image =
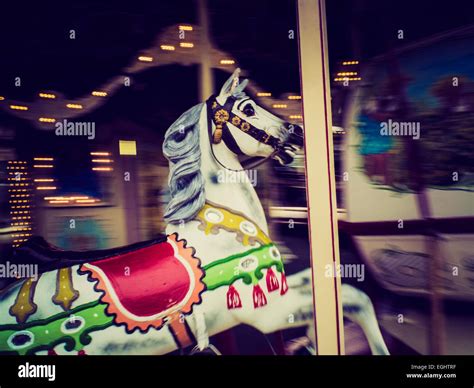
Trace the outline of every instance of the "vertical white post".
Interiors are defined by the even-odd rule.
[[[335,266],[339,265],[339,256],[333,151],[332,126],[330,98],[325,9],[324,0],[298,0],[299,36],[305,139],[308,200],[308,213],[310,224],[310,234],[314,292],[314,306],[316,325],[317,350],[319,355],[335,355],[344,354],[344,341],[340,278],[326,275],[329,266],[334,274]]]
[[[200,54],[201,60],[199,80],[199,86],[200,100],[201,102],[207,100],[214,92],[214,87],[212,70],[211,47],[209,33],[209,25],[207,4],[207,0],[198,0],[198,10],[200,30]]]

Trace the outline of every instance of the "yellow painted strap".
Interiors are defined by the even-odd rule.
[[[79,292],[73,288],[73,284],[71,268],[62,268],[57,271],[56,292],[52,299],[53,303],[59,305],[66,311],[70,309],[73,303],[79,296]]]
[[[218,234],[221,229],[231,232],[236,233],[236,239],[245,246],[254,245],[258,242],[262,245],[266,245],[272,242],[270,238],[259,228],[257,224],[240,213],[233,211],[221,206],[207,202],[196,216],[196,220],[200,222],[199,229],[203,231],[206,234]]]
[[[29,316],[35,313],[37,309],[37,306],[34,302],[34,296],[35,290],[38,280],[34,280],[32,278],[25,280],[19,291],[16,299],[14,303],[11,307],[9,311],[12,316],[15,316],[17,323],[25,323]]]

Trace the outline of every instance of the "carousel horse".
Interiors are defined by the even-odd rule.
[[[251,183],[243,178],[228,183],[219,178],[223,168],[239,175],[243,170],[238,155],[276,159],[283,164],[291,162],[295,151],[303,145],[302,130],[282,120],[260,107],[243,92],[248,80],[240,83],[237,70],[224,85],[219,94],[185,112],[166,132],[163,149],[170,166],[169,182],[170,198],[164,216],[167,223],[166,234],[155,239],[124,247],[94,251],[65,251],[48,243],[40,237],[32,238],[17,250],[11,261],[18,263],[36,263],[40,269],[40,277],[19,280],[0,293],[0,354],[164,354],[180,349],[212,350],[209,337],[241,324],[247,324],[266,334],[287,328],[313,325],[313,298],[309,271],[286,277],[281,253],[270,238],[263,208]],[[388,354],[370,302],[360,291],[342,288],[352,299],[343,305],[345,313],[361,325],[375,354]]]

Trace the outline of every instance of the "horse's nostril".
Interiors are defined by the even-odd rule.
[[[286,122],[285,124],[284,122],[284,127],[289,133],[290,134],[294,134],[298,136],[303,136],[303,129],[299,126],[298,125]]]
[[[299,147],[303,146],[304,142],[303,137],[303,129],[299,126],[294,124],[286,123],[285,122],[285,127],[288,131],[289,135],[287,141],[291,144],[295,145]]]
[[[303,136],[303,130],[300,126],[292,124],[291,124],[293,128],[293,133],[298,136]]]

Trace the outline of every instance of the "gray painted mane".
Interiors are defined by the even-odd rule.
[[[204,181],[201,171],[201,152],[200,147],[199,124],[200,115],[204,105],[202,103],[193,107],[181,115],[171,126],[166,132],[163,147],[163,153],[168,160],[170,169],[168,182],[171,198],[165,211],[164,218],[167,223],[178,223],[182,221],[186,222],[193,218],[205,204]]]
[[[168,182],[171,198],[165,210],[164,218],[167,223],[175,223],[186,222],[194,218],[205,204],[205,182],[201,172],[201,158],[199,124],[200,114],[206,104],[202,103],[193,107],[181,115],[166,132],[163,147],[163,153],[168,160],[170,169]],[[249,80],[245,80],[232,88],[233,76],[226,81],[221,91],[229,91],[237,100],[245,97],[244,90]]]

